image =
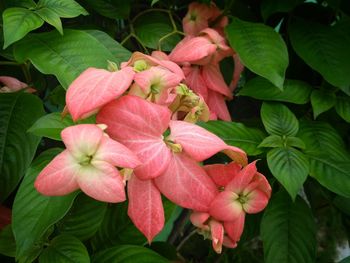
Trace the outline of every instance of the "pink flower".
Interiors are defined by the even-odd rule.
[[[120,167],[135,168],[140,163],[136,156],[127,148],[121,144],[109,138],[99,126],[91,124],[79,124],[81,125],[72,126],[64,129],[61,134],[62,139],[67,149],[55,157],[41,172],[36,179],[35,184],[35,188],[44,195],[55,196],[65,195],[74,191],[80,188],[86,194],[97,200],[108,202],[121,202],[125,200],[125,192],[123,179],[116,167]]]
[[[8,93],[15,92],[19,91],[23,89],[26,89],[26,92],[31,93],[35,92],[36,90],[32,88],[28,88],[28,86],[27,84],[22,82],[15,78],[7,76],[0,76],[0,93]]]

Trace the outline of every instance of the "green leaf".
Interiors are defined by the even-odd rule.
[[[136,34],[144,46],[151,48],[156,49],[160,46],[162,51],[171,51],[181,39],[178,34],[173,34],[168,37],[162,38],[174,31],[174,29],[171,23],[169,15],[164,12],[152,11],[144,14],[138,17],[134,22],[134,28]]]
[[[55,27],[62,36],[63,34],[63,30],[61,20],[59,16],[51,9],[49,8],[44,7],[40,9],[35,11],[35,13],[41,17],[41,19],[42,19],[49,24]]]
[[[11,225],[7,225],[6,227],[1,230],[0,231],[0,253],[9,257],[15,257],[16,253],[16,244],[14,236]]]
[[[349,256],[345,258],[338,263],[350,263],[350,256]]]
[[[153,251],[144,247],[131,245],[125,245],[121,246],[116,246],[102,251],[93,256],[92,263],[134,263],[137,257],[137,263],[148,263],[152,262],[161,263],[169,263],[170,261]]]
[[[61,36],[58,32],[54,31],[48,33],[30,34],[24,39],[16,45],[14,51],[16,59],[20,62],[22,62],[29,59],[38,70],[45,74],[51,74],[55,75],[63,87],[67,88],[72,81],[82,72],[89,67],[107,68],[108,60],[118,63],[119,62],[107,48],[96,38],[87,32],[75,30],[64,30],[64,36]],[[31,48],[27,49],[29,45]]]
[[[29,9],[30,8],[36,8],[36,4],[34,0],[7,0],[9,1],[5,1],[7,7],[24,7]]]
[[[286,146],[296,147],[297,148],[304,149],[306,148],[305,144],[300,138],[296,137],[287,137],[285,141]]]
[[[106,0],[86,0],[83,2],[86,2],[90,7],[103,16],[113,19],[117,19],[128,18],[131,8],[131,4],[129,0],[120,0],[116,1]]]
[[[93,199],[81,193],[76,198],[72,207],[69,212],[57,225],[58,229],[61,233],[73,235],[83,241],[87,240],[94,235],[100,226],[103,220],[107,207],[107,203],[100,202]]]
[[[298,19],[292,21],[289,27],[289,33],[292,46],[298,55],[312,68],[321,74],[328,82],[337,87],[347,89],[350,84],[350,75],[348,71],[350,67],[350,52],[349,48],[350,44],[350,34],[348,21],[346,26],[343,26],[342,23],[338,23],[334,26],[325,26],[314,22]]]
[[[143,235],[134,225],[130,219],[127,214],[127,209],[128,205],[127,201],[122,203],[109,205],[106,212],[102,223],[99,229],[91,240],[91,243],[94,250],[98,250],[110,247],[115,245],[126,244],[141,245],[145,243],[146,239]]]
[[[267,137],[259,144],[258,148],[259,147],[274,147],[272,148],[279,147],[283,147],[283,140],[281,136],[275,135],[271,135]]]
[[[263,24],[243,21],[235,17],[232,22],[226,28],[226,32],[230,44],[234,50],[238,53],[243,64],[249,69],[255,73],[271,81],[276,86],[282,90],[286,69],[289,64],[287,47],[281,36],[270,27]]]
[[[261,237],[263,242],[265,262],[268,263],[275,263],[279,262],[288,263],[311,263],[315,262],[316,251],[317,247],[316,236],[316,225],[311,210],[302,198],[298,196],[293,203],[286,193],[283,191],[278,193],[271,199],[262,219],[261,226]]]
[[[40,27],[43,25],[44,21],[34,12],[25,8],[20,8],[15,7],[6,9],[3,13],[3,20],[4,42],[4,49],[13,43],[21,39],[31,31]]]
[[[44,114],[44,110],[41,101],[38,97],[27,93],[20,92],[16,93],[0,93],[0,103],[1,107],[0,114],[0,191],[0,202],[6,199],[9,194],[13,191],[29,166],[35,154],[40,138],[34,135],[27,133],[27,129],[41,116]]]
[[[261,115],[262,121],[266,130],[269,134],[283,136],[294,136],[297,134],[299,127],[298,121],[295,116],[288,108],[288,107],[280,103],[271,103],[263,102],[261,109]]]
[[[45,249],[43,251],[39,258],[39,262],[42,263],[90,263],[90,258],[87,250],[83,243],[82,244],[80,240],[73,236],[67,235],[58,235],[51,241],[49,246]]]
[[[337,101],[335,105],[336,112],[347,122],[350,123],[350,98],[348,97],[337,97]]]
[[[20,186],[14,201],[13,208],[13,222],[12,226],[16,241],[17,249],[16,254],[16,258],[26,258],[29,250],[30,252],[33,248],[40,246],[41,239],[48,229],[65,215],[72,205],[74,199],[78,192],[73,193],[65,196],[53,197],[44,196],[37,192],[34,186],[34,182],[37,176],[41,171],[61,150],[59,149],[51,149],[38,156],[28,170]]]
[[[223,139],[227,144],[241,148],[248,153],[247,154],[252,156],[257,155],[263,152],[262,150],[257,147],[266,136],[261,130],[255,128],[251,128],[247,127],[241,123],[232,122],[216,121],[210,121],[205,123],[203,122],[199,123],[199,125]]]
[[[247,82],[244,86],[239,92],[239,95],[252,97],[256,99],[271,101],[275,101],[288,102],[298,104],[306,104],[309,100],[310,95],[312,88],[310,85],[305,82],[297,80],[288,80],[286,79],[283,86],[283,90],[281,90],[275,86],[269,81],[261,77],[255,77]]]
[[[285,13],[290,11],[300,4],[303,3],[303,0],[286,0],[282,1],[278,0],[263,0],[261,4],[261,13],[264,20],[268,19],[270,15],[277,13]]]
[[[285,188],[288,192],[292,198],[294,200],[298,192],[301,188],[307,177],[309,172],[309,162],[306,156],[301,152],[293,148],[277,148],[270,150],[267,154],[267,160],[268,166],[270,170],[273,175]]]
[[[337,195],[333,200],[333,204],[340,210],[345,213],[349,216],[350,216],[350,198],[346,198],[342,196]]]
[[[174,223],[179,216],[181,212],[183,209],[175,204],[169,200],[165,198],[162,198],[163,205],[164,209],[165,219],[165,224],[161,232],[153,239],[152,244],[156,241],[167,241],[167,240],[173,229],[174,225]]]
[[[39,9],[41,7],[45,7],[50,9],[56,13],[59,17],[67,18],[71,18],[76,17],[80,15],[88,15],[88,12],[75,1],[73,0],[39,0],[38,5]]]
[[[319,90],[314,90],[311,95],[311,104],[313,109],[314,115],[314,119],[316,119],[318,115],[330,109],[334,106],[336,101],[336,97],[334,93],[330,92],[327,92]]]

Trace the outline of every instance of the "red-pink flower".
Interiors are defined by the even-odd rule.
[[[184,33],[187,35],[196,35],[203,29],[208,27],[208,21],[212,14],[211,13],[210,7],[208,5],[195,2],[194,2],[189,5],[187,14],[186,15],[182,20]]]
[[[108,137],[99,126],[91,124],[79,124],[81,125],[72,126],[64,129],[61,134],[62,139],[67,149],[55,157],[41,172],[36,179],[35,183],[35,187],[41,194],[52,196],[66,195],[80,188],[86,194],[98,200],[108,202],[121,202],[125,200],[124,180],[118,171],[117,167],[135,168],[140,163],[136,156],[126,147]]]

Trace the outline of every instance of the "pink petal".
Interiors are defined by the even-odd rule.
[[[208,27],[208,19],[210,18],[211,14],[211,8],[207,5],[195,2],[192,2],[189,6],[188,12],[182,21],[183,26],[183,30],[186,35],[196,35],[203,29],[207,27]]]
[[[226,104],[226,100],[224,96],[221,94],[217,92],[210,90],[208,90],[208,96],[207,103],[210,110],[211,111],[215,113],[221,120],[227,121],[231,121],[231,117]]]
[[[248,201],[244,204],[243,205],[243,209],[248,213],[252,214],[260,212],[267,206],[269,198],[268,200],[268,198],[264,192],[256,189],[247,195]]]
[[[224,187],[238,174],[241,169],[241,165],[238,164],[234,162],[232,162],[228,164],[219,164],[207,165],[203,166],[203,167],[206,172],[212,179],[218,187]]]
[[[208,213],[204,212],[203,212],[193,211],[190,216],[190,220],[194,226],[195,226],[201,229],[206,229],[208,226],[204,223],[209,219],[210,215]]]
[[[238,194],[242,193],[245,188],[250,184],[254,176],[257,172],[256,164],[256,160],[242,169],[237,175],[226,187],[227,190],[230,191],[234,192]]]
[[[211,232],[212,244],[214,251],[219,254],[222,252],[222,247],[224,236],[224,229],[223,225],[215,220],[210,220],[209,224]]]
[[[235,192],[228,191],[224,191],[219,193],[215,198],[212,203],[211,203],[209,212],[211,216],[218,220],[223,221],[232,221],[236,219],[243,213],[244,213],[242,206],[238,201],[238,196]]]
[[[182,121],[170,121],[170,126],[169,124],[171,130],[170,139],[177,143],[181,144],[182,147],[185,152],[197,161],[202,161],[212,156],[218,152],[227,148],[227,145],[218,137],[210,132],[199,126],[194,124]]]
[[[209,64],[202,67],[202,76],[208,88],[230,98],[232,98],[232,96],[231,92],[224,79],[220,70],[219,64]]]
[[[53,196],[59,196],[68,194],[80,188],[79,187],[76,181],[76,176],[79,171],[80,166],[69,152],[68,150],[64,150],[64,151],[55,157],[40,173],[36,179],[34,185],[38,192],[44,195]]]
[[[10,91],[11,92],[15,92],[25,88],[28,86],[27,84],[22,82],[15,78],[7,76],[0,76],[0,83],[2,84],[1,86],[6,86]],[[1,91],[1,87],[0,88]]]
[[[229,87],[232,93],[233,92],[237,86],[240,78],[240,76],[244,69],[244,66],[240,60],[239,56],[237,53],[233,55],[234,63],[234,68],[233,77],[231,82],[229,86]]]
[[[134,70],[130,67],[126,67],[121,70],[116,72],[111,72],[101,69],[90,68],[86,70],[76,79],[72,83],[67,91],[66,97],[66,101],[68,109],[71,114],[74,121],[87,117],[97,111],[104,105],[121,95],[129,88],[134,76]]]
[[[155,183],[159,189],[168,199],[182,207],[204,212],[207,211],[211,202],[217,193],[216,187],[212,181],[198,164],[183,153],[181,154],[173,154],[173,157],[167,168],[163,174],[155,179]]]
[[[246,195],[255,190],[256,189],[260,190],[260,191],[264,192],[268,199],[269,197],[270,199],[272,189],[269,183],[265,177],[265,176],[258,172],[254,175],[254,176],[251,183],[244,189],[243,194]]]
[[[245,213],[241,213],[240,216],[233,221],[225,221],[224,224],[225,231],[233,242],[235,242],[235,243],[239,241],[244,229],[245,217]]]
[[[237,147],[228,145],[228,146],[225,150],[221,151],[224,153],[237,163],[243,166],[246,166],[248,162],[247,154],[241,149]]]
[[[157,50],[153,51],[152,50],[151,56],[159,60],[169,60],[169,58],[167,54],[161,51]]]
[[[224,236],[223,242],[223,246],[230,248],[234,248],[237,247],[237,243],[232,240],[227,236]]]
[[[205,101],[207,101],[208,95],[208,93],[206,83],[202,77],[200,73],[200,68],[197,66],[194,66],[190,67],[184,67],[183,70],[185,74],[186,78],[185,81],[186,85],[196,93],[201,95]]]
[[[102,137],[99,147],[97,151],[94,155],[94,160],[98,160],[107,162],[115,166],[126,168],[134,168],[141,164],[136,155],[130,150],[125,146],[114,140],[105,136]]]
[[[83,157],[88,156],[93,156],[97,150],[103,136],[103,130],[95,124],[78,124],[80,125],[71,126],[66,128],[61,132],[61,136],[64,143],[69,152],[76,158],[79,160]]]
[[[84,193],[97,200],[105,202],[109,202],[113,203],[122,202],[126,200],[125,193],[125,185],[121,176],[116,168],[110,164],[102,161],[92,161],[91,165],[81,166],[79,173],[76,177],[79,186]]]
[[[150,244],[153,239],[162,229],[164,225],[164,214],[162,202],[160,193],[151,180],[139,180],[136,176],[132,176],[128,183],[128,195],[129,199],[128,214],[131,219],[135,225],[147,238]]]

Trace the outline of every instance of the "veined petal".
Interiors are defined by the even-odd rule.
[[[22,82],[15,78],[7,76],[0,76],[0,92],[1,94],[2,88],[1,86],[5,86],[8,88],[9,92],[15,92],[25,88],[29,86],[27,84]]]
[[[55,157],[40,173],[36,179],[34,185],[38,192],[44,195],[53,196],[59,196],[68,194],[80,188],[79,187],[76,180],[76,176],[79,172],[80,166],[69,152],[68,150],[64,150],[64,151]]]
[[[73,81],[67,91],[66,98],[67,107],[72,116],[73,120],[76,120],[87,117],[98,110],[104,105],[113,100],[125,92],[132,82],[135,73],[131,67],[125,67],[119,71],[113,72],[101,69],[89,68],[82,73],[78,78]]]
[[[237,86],[240,78],[240,76],[244,69],[244,66],[241,61],[238,54],[236,52],[233,56],[234,62],[234,70],[232,80],[229,86],[229,87],[232,93],[233,92]]]
[[[257,173],[256,162],[255,160],[254,162],[250,163],[239,172],[236,177],[232,179],[232,181],[226,186],[226,190],[234,192],[238,194],[242,193],[245,188],[250,184],[254,176]]]
[[[205,101],[207,101],[208,97],[208,89],[206,83],[202,77],[200,73],[200,68],[197,66],[193,66],[191,67],[183,67],[183,71],[184,71],[186,77],[185,82],[188,86],[191,89],[198,94],[202,96]]]
[[[207,103],[210,110],[211,111],[220,119],[226,121],[231,121],[231,117],[227,107],[226,102],[224,95],[221,94],[215,91],[209,89],[207,90],[208,96]]]
[[[252,214],[257,213],[261,211],[267,206],[269,198],[268,198],[264,192],[257,189],[253,190],[255,191],[250,192],[247,196],[248,201],[242,205],[245,212]]]
[[[113,203],[122,202],[126,200],[125,193],[125,185],[121,176],[116,168],[112,165],[106,162],[100,161],[92,161],[90,165],[82,166],[79,173],[76,177],[79,186],[84,193],[97,200],[105,202],[109,202]]]
[[[219,64],[209,64],[202,67],[202,76],[207,85],[208,88],[230,98],[232,98],[232,94],[224,79],[220,70]]]
[[[225,235],[224,238],[223,242],[223,246],[230,248],[234,248],[237,247],[237,243],[232,240],[232,239]]]
[[[202,161],[210,157],[218,152],[227,148],[227,144],[218,137],[212,133],[197,125],[182,121],[170,121],[170,126],[169,124],[171,130],[170,139],[175,142],[180,144],[186,153],[197,161]]]
[[[203,212],[193,211],[190,216],[190,220],[194,226],[195,226],[201,229],[206,229],[209,227],[204,223],[209,219],[210,215],[208,213],[204,212]]]
[[[222,224],[215,220],[210,220],[209,224],[211,232],[212,244],[214,251],[219,254],[222,252],[222,247],[224,236],[224,228]]]
[[[233,242],[235,243],[239,241],[244,229],[245,217],[245,213],[240,213],[239,217],[237,218],[233,221],[225,221],[224,223],[224,227],[225,231]]]
[[[241,203],[236,199],[238,199],[238,195],[233,192],[225,190],[217,195],[211,204],[209,212],[211,216],[218,220],[223,221],[232,221],[238,218],[241,214],[242,213],[244,213]]]
[[[147,238],[150,244],[153,239],[162,229],[164,225],[164,212],[160,192],[153,183],[152,180],[140,180],[134,174],[128,182],[128,196],[129,200],[128,209],[128,214],[131,219],[135,225]]]
[[[161,192],[169,199],[180,206],[202,212],[206,212],[208,209],[211,202],[217,193],[217,190],[215,185],[200,166],[193,160],[181,152],[180,154],[174,154],[167,168],[162,175],[156,178],[155,181],[156,185]]]
[[[203,166],[203,167],[206,172],[212,179],[218,187],[224,187],[238,174],[241,169],[241,165],[238,164],[234,162],[232,162],[228,164],[217,164],[207,165]]]

